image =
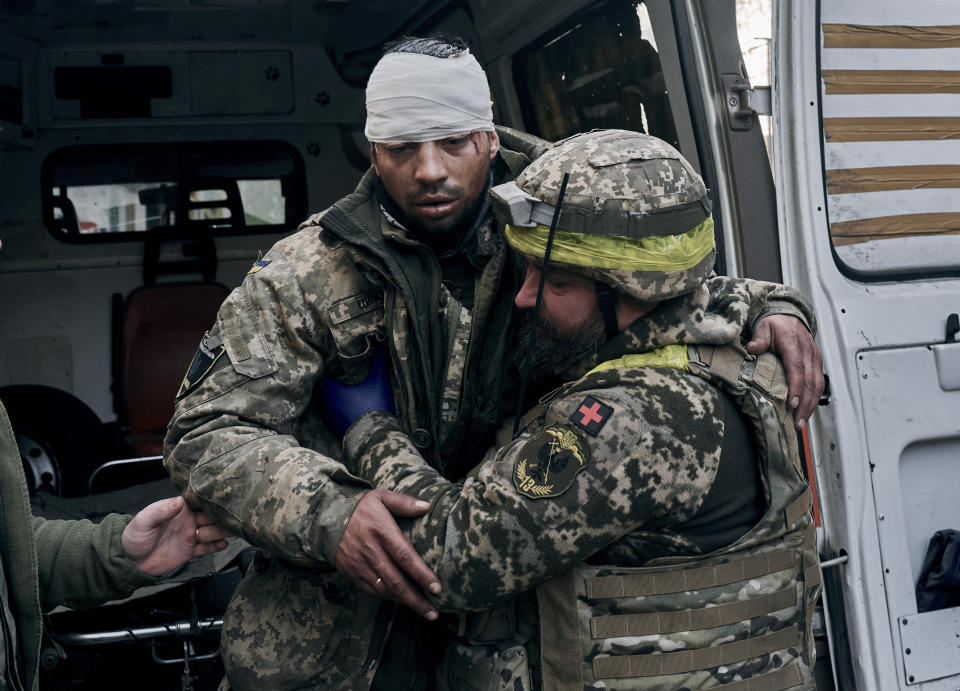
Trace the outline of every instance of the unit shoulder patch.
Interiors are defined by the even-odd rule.
[[[527,442],[521,450],[514,465],[513,476],[514,483],[519,493],[531,499],[542,499],[560,496],[573,485],[576,475],[587,467],[589,456],[589,448],[583,445],[575,431],[565,425],[551,425]]]
[[[176,397],[178,399],[190,391],[208,375],[217,361],[225,351],[221,336],[217,334],[210,336],[208,332],[204,337],[183,379]]]
[[[597,436],[614,411],[612,407],[604,404],[597,400],[592,396],[587,395],[569,418],[573,423],[593,436]]]

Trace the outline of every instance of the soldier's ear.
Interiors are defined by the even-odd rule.
[[[490,151],[489,155],[491,160],[495,158],[500,148],[500,144],[499,137],[495,130],[491,132],[488,132],[488,139],[490,143]]]

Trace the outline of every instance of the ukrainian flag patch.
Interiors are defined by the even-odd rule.
[[[247,273],[248,275],[256,273],[271,264],[271,260],[267,260],[261,259],[256,262]]]

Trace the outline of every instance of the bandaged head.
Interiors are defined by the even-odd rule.
[[[489,86],[484,71],[468,49],[448,57],[440,58],[425,54],[405,52],[389,52],[378,62],[369,79],[366,92],[366,116],[365,137],[372,143],[423,142],[460,136],[473,131],[494,131]]]

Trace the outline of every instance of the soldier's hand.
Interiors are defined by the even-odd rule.
[[[421,588],[434,594],[440,593],[441,587],[439,581],[402,533],[396,523],[395,516],[411,518],[423,515],[429,507],[429,503],[383,489],[375,489],[366,494],[356,507],[341,538],[335,558],[335,567],[367,591],[383,599],[400,602],[432,622],[439,614],[422,594]]]
[[[747,344],[746,349],[751,354],[758,355],[769,350],[778,355],[784,363],[788,382],[788,405],[794,409],[795,423],[798,429],[802,429],[815,409],[824,389],[824,381],[821,352],[801,320],[789,315],[770,315],[757,322],[751,341]]]

